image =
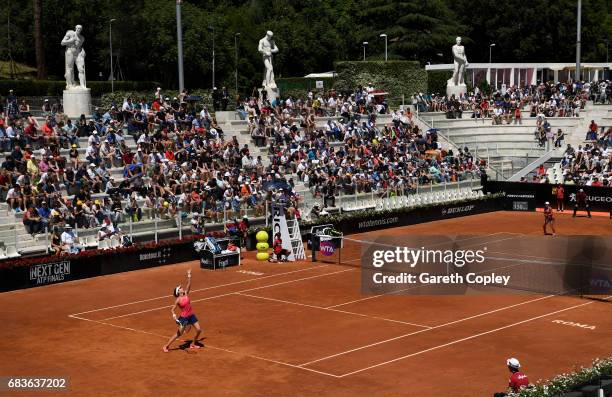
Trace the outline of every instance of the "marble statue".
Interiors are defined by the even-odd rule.
[[[61,45],[66,47],[65,56],[65,67],[66,89],[81,88],[86,90],[85,63],[85,52],[83,48],[84,38],[81,33],[82,29],[82,25],[77,25],[74,30],[68,30],[61,42]],[[75,84],[74,73],[74,69],[75,63],[78,71],[79,85]]]
[[[467,87],[464,80],[464,76],[468,63],[464,47],[461,43],[461,37],[456,37],[456,44],[452,47],[452,51],[454,62],[454,67],[453,76],[447,82],[447,95],[449,98],[453,97],[458,98],[467,93]]]
[[[267,31],[266,36],[259,41],[258,50],[263,56],[264,66],[265,66],[264,79],[262,83],[262,86],[267,89],[276,89],[277,87],[274,79],[274,75],[272,61],[273,54],[280,52],[274,41],[272,31]]]
[[[77,25],[74,30],[68,30],[61,42],[62,46],[66,47],[65,54],[65,70],[66,88],[63,92],[63,103],[64,113],[69,117],[79,117],[83,115],[87,116],[91,115],[91,90],[86,87],[85,62],[85,52],[83,48],[84,38],[81,33],[83,29],[81,25]],[[78,72],[78,85],[75,81],[74,70],[75,64]]]
[[[456,44],[452,47],[452,51],[454,60],[454,70],[452,79],[448,82],[450,83],[451,80],[454,85],[460,85],[465,84],[464,80],[464,76],[465,70],[468,65],[467,56],[466,58],[464,47],[461,43],[461,37],[456,37]]]

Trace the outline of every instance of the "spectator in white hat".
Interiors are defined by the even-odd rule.
[[[506,362],[508,369],[511,374],[509,381],[508,387],[509,391],[515,392],[519,392],[520,389],[529,386],[529,381],[527,375],[520,371],[521,365],[518,359],[514,358],[509,358]],[[494,393],[494,397],[502,397],[507,396],[507,392],[502,392],[498,393]]]

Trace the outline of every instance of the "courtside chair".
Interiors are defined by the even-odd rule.
[[[105,239],[104,240],[100,240],[98,243],[98,249],[105,250],[109,248],[109,240]]]
[[[119,239],[117,236],[113,235],[110,239],[110,247],[111,249],[118,248],[120,244]]]
[[[85,239],[85,246],[88,248],[92,248],[97,246],[98,244],[95,236],[87,236]]]
[[[11,245],[12,246],[8,246],[7,249],[6,254],[8,258],[16,258],[21,256],[17,251],[16,247]]]

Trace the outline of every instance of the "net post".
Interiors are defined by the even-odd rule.
[[[312,233],[311,234],[310,238],[311,248],[311,254],[312,262],[316,262],[316,256],[315,241],[317,238],[316,234]]]
[[[581,264],[578,265],[580,266],[579,275],[580,279],[579,292],[580,299],[584,299],[585,293],[585,286],[586,286],[584,270],[585,265],[581,263]]]
[[[343,248],[343,243],[341,239],[341,243],[340,246],[338,250],[338,265],[341,265],[342,262],[341,259]],[[342,236],[341,238],[343,238]]]

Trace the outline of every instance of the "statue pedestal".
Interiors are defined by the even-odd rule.
[[[259,104],[261,108],[263,95],[264,90],[266,93],[266,98],[271,105],[275,100],[279,98],[280,94],[278,87],[273,88],[269,86],[258,89],[259,95]]]
[[[464,96],[467,92],[467,86],[464,84],[455,85],[453,84],[448,84],[446,90],[447,97],[450,98],[454,95],[456,99],[459,99],[463,94]]]
[[[83,113],[86,117],[91,115],[91,88],[74,87],[63,91],[63,105],[64,113],[69,117],[80,117]]]

